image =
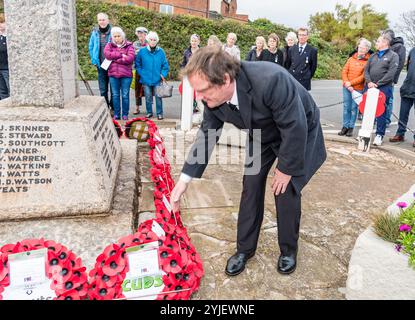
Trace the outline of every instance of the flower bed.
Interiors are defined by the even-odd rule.
[[[400,233],[399,237],[397,240],[398,244],[396,245],[396,249],[409,255],[409,265],[415,269],[415,205],[408,206],[407,202],[400,202],[397,204],[401,210],[400,220],[401,224],[399,229]]]

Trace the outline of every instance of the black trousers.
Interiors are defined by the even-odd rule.
[[[259,236],[263,219],[264,211],[264,205],[267,176],[276,158],[276,157],[270,146],[261,151],[261,167],[260,172],[256,175],[244,175],[243,180],[243,189],[241,197],[238,220],[237,235],[237,251],[243,253],[249,254],[256,251]],[[284,194],[274,196],[277,214],[278,236],[278,241],[281,253],[285,255],[296,254],[298,246],[299,232],[301,213],[301,194],[296,193],[291,180]],[[272,193],[272,190],[267,191]]]

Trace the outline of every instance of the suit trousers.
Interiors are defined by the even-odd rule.
[[[263,146],[261,153],[261,167],[260,172],[256,175],[244,175],[243,180],[243,189],[241,197],[238,220],[237,235],[237,252],[249,254],[256,251],[259,236],[263,219],[265,195],[267,178],[269,172],[277,156],[270,147]],[[301,212],[301,195],[296,192],[290,180],[285,193],[275,196],[274,194],[277,214],[278,238],[279,247],[282,255],[289,255],[297,253]],[[267,191],[272,193],[272,190]]]

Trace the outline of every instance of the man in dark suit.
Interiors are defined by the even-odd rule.
[[[286,66],[289,72],[293,75],[295,79],[303,85],[307,90],[311,90],[311,80],[313,77],[317,68],[317,49],[313,47],[307,43],[309,36],[309,32],[307,28],[300,28],[298,31],[298,36],[299,42],[295,45],[290,48],[287,55],[287,62]]]
[[[203,122],[183,168],[180,178],[171,194],[171,204],[174,212],[179,210],[180,198],[185,191],[191,179],[201,177],[207,165],[209,158],[220,135],[224,122],[230,122],[240,129],[248,129],[246,154],[255,149],[259,151],[251,163],[245,163],[245,168],[238,220],[237,239],[237,251],[228,261],[225,271],[227,275],[234,276],[242,272],[248,259],[255,254],[264,212],[264,203],[267,175],[277,157],[278,161],[273,177],[272,190],[275,196],[278,225],[278,238],[281,254],[278,263],[278,271],[284,275],[295,271],[297,254],[301,209],[301,190],[326,159],[326,153],[318,109],[310,94],[279,65],[268,62],[239,62],[216,47],[205,47],[194,54],[183,72],[205,105]]]

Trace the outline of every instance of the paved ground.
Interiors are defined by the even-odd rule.
[[[336,103],[342,101],[342,94],[341,81],[333,80],[318,80],[312,82],[312,89],[311,94],[320,108],[326,105]],[[342,128],[342,118],[343,106],[340,104],[332,107],[321,109],[321,122],[323,126],[323,130],[327,133],[332,133],[336,134]],[[166,118],[179,119],[181,114],[181,97],[178,91],[179,82],[170,82],[174,86],[173,97],[165,99],[163,99],[164,109],[164,114]],[[398,84],[395,88],[394,113],[399,117],[400,101],[399,89],[406,75],[403,73]],[[394,135],[397,129],[397,120],[392,115],[392,125],[387,129],[385,141],[385,145],[390,145],[388,138]],[[412,146],[412,133],[407,132],[406,137],[406,141],[402,143],[394,144],[411,151],[415,149]],[[130,110],[130,117],[135,116],[131,113],[135,110],[135,100],[133,91],[131,89]],[[411,129],[415,130],[415,113],[411,112],[408,125]],[[91,81],[90,84],[95,94],[99,95],[98,84],[96,81]],[[80,84],[81,94],[88,94],[82,82]],[[356,136],[360,127],[360,121],[356,123],[355,136]],[[144,107],[141,115],[144,115]],[[143,97],[143,104],[145,100]],[[155,109],[155,105],[152,107]]]
[[[191,184],[182,203],[182,217],[193,242],[204,261],[205,275],[199,292],[192,299],[343,299],[347,275],[348,262],[356,239],[371,223],[370,217],[375,213],[381,212],[412,185],[415,168],[407,165],[385,152],[374,148],[369,155],[359,153],[354,145],[327,141],[328,159],[303,192],[302,213],[297,271],[289,276],[282,276],[275,270],[279,253],[274,199],[270,191],[271,175],[268,179],[265,206],[265,215],[256,256],[248,262],[246,270],[240,275],[233,278],[225,275],[224,270],[228,257],[234,253],[235,247],[237,217],[241,191],[242,165],[231,163],[229,149],[226,163],[218,163],[209,165],[202,179],[195,179]],[[186,133],[184,147],[178,142],[178,133],[164,127],[161,131],[172,165],[172,173],[176,179],[182,167],[181,161],[175,161],[177,155],[190,145],[194,137],[196,129]],[[140,211],[151,211],[151,184],[144,182]],[[144,167],[141,171],[143,181],[149,181],[148,171]],[[244,149],[232,148],[236,155],[243,156]],[[171,146],[177,146],[178,150],[172,152]]]

